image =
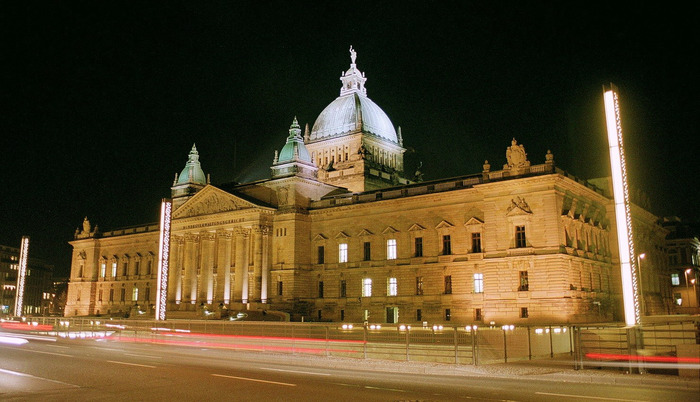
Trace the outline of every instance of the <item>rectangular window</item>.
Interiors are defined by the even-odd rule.
[[[125,288],[121,288],[120,296],[120,300],[121,302],[125,302]]]
[[[527,307],[523,307],[519,310],[521,310],[520,314],[520,318],[528,318],[529,314],[528,312],[528,308]]]
[[[422,311],[421,309],[417,309],[416,312],[416,320],[418,321],[422,321]]]
[[[445,309],[445,321],[450,321],[451,319],[451,309],[447,308],[449,309]]]
[[[397,244],[396,239],[388,239],[387,242],[387,259],[389,260],[396,259],[397,257]]]
[[[397,282],[397,278],[388,278],[387,283],[387,295],[390,296],[397,296],[397,287],[398,289]]]
[[[117,263],[113,261],[111,271],[111,275],[113,278],[117,276]]]
[[[341,309],[340,312],[340,320],[343,321],[344,321],[345,317],[345,313],[344,309]]]
[[[347,297],[346,288],[347,290],[346,284],[346,280],[344,279],[340,281],[340,297]]]
[[[414,239],[415,253],[415,257],[422,257],[423,255],[423,241],[422,237],[417,237]]]
[[[322,320],[322,310],[318,309],[320,310],[317,310],[317,320],[320,321]]]
[[[525,230],[525,226],[516,226],[515,231],[515,247],[518,248],[522,248],[527,247],[526,237]]]
[[[98,297],[98,301],[102,302],[103,298],[103,291],[101,288],[99,291]]]
[[[325,253],[324,246],[318,246],[317,251],[317,258],[318,264],[324,264],[325,262]]]
[[[481,243],[481,233],[479,232],[475,232],[477,233],[472,233],[472,252],[474,253],[478,253],[482,252]]]
[[[452,292],[452,286],[451,275],[446,275],[448,276],[444,276],[444,293],[447,294],[451,294]]]
[[[364,251],[363,260],[366,261],[370,261],[371,259],[371,243],[369,242],[364,242]]]
[[[679,274],[677,273],[672,273],[671,276],[671,282],[673,286],[678,286],[680,285]]]
[[[134,274],[136,275],[140,275],[140,261],[135,261]]]
[[[283,281],[278,281],[277,284],[277,294],[278,296],[282,296],[283,294]]]
[[[122,275],[125,276],[128,274],[128,262],[123,262],[123,264]]]
[[[451,236],[449,235],[443,235],[443,255],[448,255],[452,254],[451,245]]]
[[[147,275],[151,275],[152,271],[152,261],[149,259],[147,262],[146,266],[146,270],[145,274]]]
[[[137,287],[134,287],[132,290],[132,301],[138,301],[138,299],[139,291]]]
[[[482,313],[482,309],[480,308],[476,308],[474,311],[474,320],[477,321],[481,321],[483,320]]]
[[[100,277],[104,278],[106,274],[106,265],[105,263],[101,263],[100,266]]]
[[[416,276],[416,295],[423,295],[424,291],[423,284],[423,278],[422,276],[418,276],[417,278]]]
[[[362,297],[370,297],[372,294],[372,280],[369,278],[364,278],[363,281],[362,293]]]
[[[348,260],[348,247],[347,243],[342,243],[340,244],[339,245],[339,263],[346,263]]]
[[[150,299],[150,289],[148,286],[144,291],[144,301],[148,302]]]
[[[474,276],[474,293],[483,293],[484,291],[483,274],[481,273],[475,273]]]
[[[113,302],[114,300],[114,289],[110,289],[109,294],[109,302]]]
[[[518,290],[521,291],[528,291],[529,289],[528,271],[520,271],[519,274],[519,282],[520,284]]]
[[[324,296],[324,283],[323,281],[319,281],[318,284],[318,296],[319,298],[323,298]]]

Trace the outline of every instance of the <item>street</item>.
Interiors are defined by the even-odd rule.
[[[302,401],[385,401],[410,400],[452,401],[456,400],[581,401],[674,401],[697,400],[697,391],[633,385],[543,381],[531,378],[435,375],[380,371],[381,361],[359,359],[345,365],[317,363],[328,358],[315,356],[299,357],[267,353],[234,351],[207,347],[124,342],[111,339],[67,339],[48,337],[32,337],[27,343],[15,345],[0,342],[0,400],[67,400],[153,400]]]

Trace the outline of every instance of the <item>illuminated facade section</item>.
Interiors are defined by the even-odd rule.
[[[29,245],[29,237],[25,236],[22,238],[20,250],[19,269],[17,279],[17,284],[15,304],[15,316],[22,316],[23,303],[24,299],[24,294],[27,270],[28,253]]]
[[[172,202],[168,200],[163,200],[161,204],[160,230],[159,241],[159,261],[158,266],[157,289],[156,311],[155,314],[157,320],[166,320],[166,314],[167,296],[170,247],[171,217],[172,211]]]
[[[633,256],[635,256],[628,185],[621,124],[619,100],[615,87],[611,84],[610,89],[604,89],[604,100],[611,167],[614,203],[620,261],[625,323],[630,326],[641,324],[641,314],[638,277],[636,262]]]

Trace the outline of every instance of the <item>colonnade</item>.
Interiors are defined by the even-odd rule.
[[[236,227],[224,230],[180,233],[174,233],[171,238],[169,283],[168,288],[168,302],[178,304],[223,304],[227,306],[233,303],[267,302],[268,278],[269,274],[270,228],[262,224],[245,227]]]

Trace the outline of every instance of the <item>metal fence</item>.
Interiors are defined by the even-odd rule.
[[[233,321],[181,320],[153,321],[88,318],[65,318],[39,317],[31,319],[39,327],[58,336],[77,338],[109,336],[127,342],[144,342],[253,351],[347,357],[353,358],[446,363],[455,364],[484,364],[541,358],[574,353],[572,330],[570,326],[524,326],[478,327],[474,326],[424,325],[417,326],[385,324],[309,323]]]

